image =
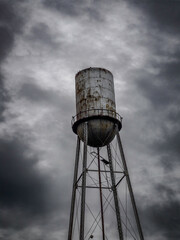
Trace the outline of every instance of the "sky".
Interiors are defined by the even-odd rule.
[[[180,0],[103,0],[98,1],[90,0],[0,0],[0,125],[0,239],[7,240],[50,240],[66,239],[68,226],[75,151],[76,145],[76,137],[71,128],[71,118],[75,114],[75,91],[74,76],[79,70],[90,67],[102,67],[112,71],[114,78],[117,112],[123,116],[123,126],[120,132],[144,233],[145,239],[162,240],[180,240],[179,228],[180,224],[180,191],[179,187],[180,131],[179,125],[180,115],[180,6]]]

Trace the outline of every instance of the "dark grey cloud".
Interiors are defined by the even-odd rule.
[[[20,1],[9,1],[1,0],[0,3],[0,24],[1,22],[0,29],[1,40],[0,49],[0,61],[3,61],[6,56],[8,55],[11,50],[13,46],[15,35],[16,34],[20,33],[22,29],[24,21],[23,17],[19,15],[18,10],[18,2]]]
[[[37,85],[36,85],[32,83],[24,83],[21,88],[19,92],[19,94],[20,96],[25,98],[33,102],[41,102],[45,101],[50,103],[52,100],[51,101],[49,100],[53,97],[53,93],[51,91],[45,90],[44,90]],[[29,77],[29,81],[31,80]]]
[[[22,85],[21,88],[18,93],[18,97],[27,99],[28,100],[32,103],[39,105],[39,106],[43,104],[46,105],[50,105],[59,109],[59,113],[63,111],[63,113],[68,112],[66,113],[73,112],[74,107],[73,109],[71,98],[68,94],[63,91],[59,91],[44,89],[36,84],[32,82],[35,80],[27,77],[26,80],[28,79],[29,82]]]
[[[75,3],[73,0],[69,1],[61,0],[60,1],[54,0],[50,1],[46,0],[44,1],[44,5],[50,8],[55,9],[58,11],[63,12],[61,13],[67,14],[73,16],[77,16],[79,15],[80,7],[79,5],[83,3],[81,2],[83,1],[79,0]]]
[[[161,132],[161,139],[154,140],[151,147],[156,154],[161,155],[161,161],[164,167],[168,166],[172,166],[176,167],[176,163],[179,161],[179,157],[180,151],[179,152],[180,133],[177,127],[175,127],[180,120],[180,111],[179,107],[180,97],[179,93],[180,91],[180,84],[179,80],[180,76],[179,66],[180,62],[178,57],[175,63],[166,63],[158,64],[159,72],[156,76],[149,74],[144,74],[144,77],[137,81],[137,85],[142,94],[149,100],[151,107],[148,111],[151,109],[151,114],[152,116],[151,121],[155,123],[155,127],[157,127],[157,121]],[[167,125],[171,126],[169,129]]]
[[[13,47],[16,34],[20,33],[23,25],[23,18],[17,14],[17,5],[18,1],[7,1],[1,0],[0,3],[0,54],[0,66],[11,51]],[[0,121],[3,121],[4,119],[2,114],[6,108],[6,102],[11,99],[10,98],[4,86],[5,77],[3,75],[1,71],[1,66],[0,67],[0,87],[1,91],[0,102]]]
[[[1,211],[5,213],[0,215],[1,228],[14,228],[24,227],[24,224],[27,224],[26,218],[28,215],[32,216],[36,216],[44,214],[48,211],[47,193],[48,191],[48,177],[42,174],[38,171],[37,164],[39,160],[37,156],[28,157],[28,147],[24,140],[19,137],[15,137],[11,140],[0,139],[0,162],[1,166],[0,171],[0,192],[1,196],[0,203]],[[12,216],[15,215],[16,217],[16,211],[21,213],[21,218],[17,218],[14,222]],[[27,216],[23,216],[23,210],[27,215]],[[22,218],[24,217],[24,221]]]
[[[152,238],[159,234],[159,235],[165,239],[170,239],[175,240],[180,238],[179,226],[180,222],[180,205],[179,200],[178,200],[176,195],[177,193],[169,187],[163,184],[156,184],[153,195],[154,194],[162,200],[155,204],[149,202],[149,205],[141,209],[143,217],[143,225],[145,229],[147,236],[150,235]]]
[[[32,27],[30,34],[26,37],[28,39],[26,40],[32,41],[37,43],[38,41],[40,44],[44,44],[46,47],[50,47],[55,49],[56,51],[59,47],[60,43],[55,41],[54,36],[51,34],[50,29],[45,23],[40,22],[40,23]]]
[[[180,141],[180,130],[178,129],[174,132],[175,131],[167,130],[165,127],[164,129],[162,138],[163,139],[158,142],[159,143],[155,142],[153,147],[154,147],[155,150],[161,152],[163,156],[164,155],[169,156],[169,163],[170,161],[172,165],[173,163],[174,165],[175,161],[180,161],[179,157],[180,151],[179,145]],[[174,122],[176,123],[176,121],[180,120],[180,119],[178,119]]]
[[[91,20],[99,21],[103,21],[103,16],[99,10],[98,5],[99,7],[99,3],[97,1],[95,5],[92,1],[92,3],[87,5],[87,2],[85,1],[80,0],[76,1],[70,0],[71,1],[59,0],[61,1],[55,0],[50,1],[48,0],[44,0],[43,2],[45,6],[52,9],[60,12],[63,14],[73,17],[79,17],[79,16],[84,14],[88,15]]]
[[[179,105],[180,99],[179,95],[180,87],[180,83],[178,79],[180,78],[179,66],[180,62],[175,53],[176,62],[170,62],[157,64],[159,74],[153,74],[145,73],[136,81],[139,92],[150,102],[150,107],[142,113],[142,117],[149,116],[146,120],[146,126],[149,126],[154,133],[158,129],[160,132],[160,137],[153,139],[148,144],[148,148],[150,149],[152,158],[158,158],[159,162],[156,169],[163,168],[165,174],[170,171],[172,172],[172,176],[171,180],[165,179],[163,184],[155,185],[155,192],[151,194],[156,198],[162,199],[157,203],[150,204],[150,206],[146,206],[142,211],[143,220],[143,224],[145,227],[145,233],[151,235],[152,231],[156,235],[162,236],[166,239],[179,239],[180,235],[178,229],[177,231],[180,221],[179,216],[180,206],[179,201],[176,196],[177,193],[169,186],[165,183],[170,181],[172,185],[177,184],[177,180],[173,172],[175,169],[179,167],[180,151],[179,152],[180,134],[178,124],[180,120],[180,112]],[[148,131],[145,128],[144,131]],[[165,195],[167,199],[163,197]]]
[[[35,240],[38,239],[57,239],[56,237],[52,238],[53,231],[59,231],[63,228],[64,230],[67,219],[63,213],[67,211],[67,200],[62,193],[65,190],[62,183],[58,182],[58,179],[54,176],[53,181],[51,173],[44,173],[38,166],[41,160],[37,155],[32,152],[27,143],[27,139],[19,135],[10,139],[0,139],[0,162],[1,166],[0,171],[0,192],[1,196],[0,203],[0,223],[1,235],[4,240],[15,239],[24,239],[25,235],[29,239]],[[32,230],[33,228],[38,229],[37,233]]]
[[[6,108],[6,102],[8,102],[10,98],[7,91],[4,86],[4,78],[0,72],[0,122],[3,122],[4,120],[4,118],[3,113]]]
[[[180,84],[178,81],[178,77],[174,78],[174,73],[171,74],[171,65],[168,72],[168,64],[163,65],[162,63],[162,66],[159,66],[160,70],[160,74],[156,76],[146,73],[145,74],[143,78],[138,80],[137,83],[138,87],[140,88],[144,95],[149,100],[152,105],[152,107],[158,110],[163,110],[166,106],[166,108],[168,112],[167,106],[172,105],[170,106],[177,105],[178,105],[179,99],[179,95],[178,93],[180,89]],[[163,68],[166,68],[166,71],[164,72]],[[177,74],[178,70],[177,69],[175,74]]]
[[[180,17],[180,4],[179,0],[171,0],[173,1],[165,0],[141,0],[143,1],[135,0],[131,0],[127,1],[129,2],[135,7],[140,8],[147,17],[149,17],[149,24],[150,24],[152,28],[157,28],[161,30],[161,32],[167,32],[171,33],[178,34],[180,33],[179,27]]]

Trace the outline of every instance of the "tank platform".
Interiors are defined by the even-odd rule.
[[[72,129],[75,134],[77,134],[77,129],[78,125],[84,122],[86,122],[93,119],[105,119],[110,121],[114,123],[115,124],[117,124],[119,130],[119,132],[122,127],[122,120],[123,118],[116,112],[112,110],[102,109],[91,109],[84,111],[80,112],[76,115],[72,117],[71,126],[72,124]]]

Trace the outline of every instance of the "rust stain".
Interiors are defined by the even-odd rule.
[[[114,114],[115,108],[115,104],[113,100],[111,97],[113,94],[113,78],[109,77],[110,72],[108,70],[101,68],[97,68],[95,69],[86,69],[77,73],[76,78],[76,95],[77,113],[86,111],[90,109],[98,109],[102,108],[102,111],[98,110],[99,111],[95,110],[89,113],[91,115],[108,115],[106,114],[113,116]],[[84,116],[88,113],[84,112],[86,113],[81,113],[81,118],[86,117]],[[103,123],[103,127],[107,128],[107,124]],[[111,85],[111,88],[107,87]]]

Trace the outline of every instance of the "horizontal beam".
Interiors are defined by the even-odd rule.
[[[99,187],[97,186],[86,186],[86,188],[88,188],[99,189]],[[107,189],[111,190],[111,187],[100,187],[103,189]],[[81,186],[76,186],[81,188],[83,187]]]
[[[87,169],[87,171],[92,172],[98,172],[98,170],[91,169]],[[115,173],[120,173],[124,174],[126,172],[122,171],[112,171]],[[110,170],[101,170],[100,172],[110,173]]]

